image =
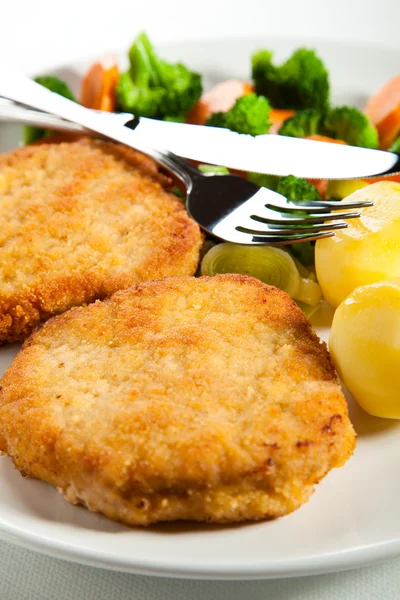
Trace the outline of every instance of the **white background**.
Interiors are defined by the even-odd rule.
[[[1,56],[14,61],[17,66],[30,70],[54,64],[61,60],[82,58],[90,45],[90,54],[96,55],[107,49],[123,49],[129,45],[135,32],[143,28],[157,41],[176,40],[187,40],[198,38],[254,34],[269,35],[295,36],[361,41],[390,46],[400,45],[400,0],[119,0],[0,0],[0,48]]]
[[[21,70],[33,72],[58,63],[91,55],[95,56],[109,50],[126,48],[138,30],[145,29],[156,42],[254,34],[269,36],[302,36],[306,39],[317,38],[362,42],[400,48],[400,0],[273,0],[219,0],[151,0],[108,0],[65,0],[0,0],[0,63],[12,63]],[[128,598],[146,600],[196,600],[234,600],[245,598],[252,600],[398,600],[400,596],[400,560],[393,560],[370,568],[339,574],[293,580],[246,583],[191,582],[154,579],[99,571],[39,556],[0,542],[0,600],[92,600],[124,600]]]

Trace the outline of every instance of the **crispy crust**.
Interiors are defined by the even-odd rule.
[[[153,161],[124,146],[82,138],[77,141],[40,144],[26,147],[0,157],[0,218],[2,225],[0,233],[0,342],[22,340],[41,322],[74,306],[91,302],[142,281],[169,275],[192,275],[196,270],[202,238],[199,228],[188,216],[180,200],[165,190],[166,177],[161,175]]]
[[[165,278],[117,293],[107,300],[71,310],[48,321],[27,340],[0,383],[0,447],[23,473],[46,481],[57,487],[69,502],[80,504],[130,525],[182,519],[222,523],[281,516],[299,507],[312,494],[314,486],[331,468],[342,466],[354,451],[355,437],[343,396],[325,344],[320,342],[296,304],[282,291],[241,275],[223,275],[210,278]]]

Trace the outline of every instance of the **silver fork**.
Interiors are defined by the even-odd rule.
[[[235,175],[203,173],[183,159],[168,151],[149,148],[136,137],[132,141],[131,130],[138,125],[138,119],[126,114],[119,115],[119,122],[126,127],[118,127],[114,115],[105,115],[79,105],[51,92],[27,78],[13,73],[0,74],[0,95],[9,100],[44,111],[39,113],[14,105],[8,105],[8,119],[63,131],[82,131],[90,135],[124,143],[149,156],[181,180],[186,188],[186,206],[189,213],[205,231],[221,240],[250,245],[281,245],[310,241],[334,235],[336,230],[347,227],[346,219],[359,217],[361,213],[348,210],[373,205],[367,201],[346,202],[324,201],[289,201],[282,195]],[[7,115],[7,103],[1,108],[0,119],[5,120]]]

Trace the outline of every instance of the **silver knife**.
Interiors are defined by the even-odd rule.
[[[149,148],[164,149],[186,158],[209,164],[222,165],[228,168],[282,176],[292,174],[301,177],[317,179],[345,179],[384,176],[400,172],[400,155],[390,152],[268,134],[254,137],[235,133],[225,129],[161,121],[145,118],[135,118],[129,114],[102,113],[85,108],[49,91],[26,77],[8,72],[0,72],[0,95],[14,102],[40,109],[41,113],[10,103],[0,104],[0,119],[59,130],[96,134],[126,144],[144,152]]]

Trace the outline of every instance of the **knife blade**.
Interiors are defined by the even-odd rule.
[[[46,108],[51,108],[51,113],[29,110],[15,104],[6,103],[0,106],[0,120],[18,121],[59,130],[84,131],[92,135],[94,131],[101,132],[104,137],[116,140],[143,151],[147,148],[164,149],[186,158],[209,164],[223,165],[231,169],[264,173],[281,176],[291,174],[301,177],[316,179],[345,179],[384,176],[400,172],[400,155],[390,152],[268,134],[254,137],[236,133],[225,129],[161,121],[145,118],[134,119],[132,115],[107,113],[85,109],[86,113],[81,112],[82,107],[42,88],[49,98]],[[14,91],[9,97],[18,102],[23,102],[22,96]],[[74,107],[78,110],[80,126],[74,123]],[[37,84],[28,80],[33,86],[42,87]],[[82,114],[88,118],[82,120]]]
[[[320,179],[340,179],[374,177],[400,172],[400,156],[390,152],[298,138],[267,134],[254,137],[236,133],[226,129],[152,120],[140,118],[138,124],[133,132],[136,137],[152,147],[165,148],[185,158],[207,163],[225,166],[229,168],[281,176],[290,174],[305,178]]]

